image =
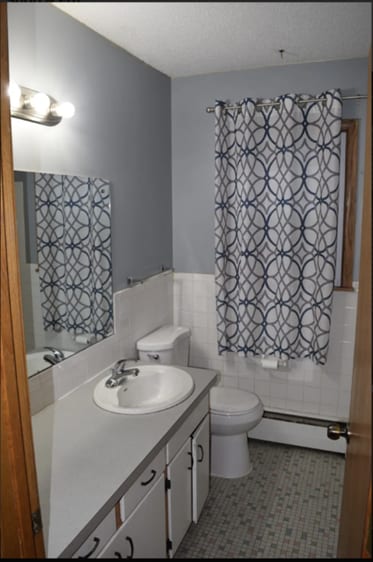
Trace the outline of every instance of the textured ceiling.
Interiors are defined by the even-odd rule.
[[[153,67],[171,77],[176,77],[278,65],[363,57],[367,57],[371,39],[371,2],[365,2],[262,2],[212,2],[152,3],[130,2],[58,2],[52,4]],[[280,48],[284,50],[282,58],[279,52]]]

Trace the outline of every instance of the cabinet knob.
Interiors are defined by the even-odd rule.
[[[132,559],[134,554],[134,547],[133,542],[131,538],[127,536],[126,539],[130,544],[130,549],[131,549],[130,553],[126,558],[128,559]]]
[[[151,471],[152,475],[149,480],[142,482],[141,483],[142,486],[146,486],[147,485],[153,481],[156,475],[156,472],[153,468]]]
[[[99,545],[100,541],[101,540],[97,537],[94,537],[93,539],[94,545],[93,547],[86,555],[82,556],[78,556],[78,558],[87,558],[91,557],[91,555],[95,552]]]
[[[201,452],[201,458],[196,460],[198,461],[196,462],[203,462],[204,456],[204,450],[202,445],[200,444],[198,444],[198,450],[202,451]]]

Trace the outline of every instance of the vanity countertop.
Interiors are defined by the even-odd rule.
[[[98,381],[109,374],[108,368],[72,392],[39,412],[32,417],[33,434],[46,557],[69,557],[135,481],[147,465],[183,422],[216,381],[216,373],[212,370],[182,367],[192,375],[195,385],[192,395],[183,402],[171,408],[153,414],[127,415],[108,412],[98,407],[93,400],[93,390]]]

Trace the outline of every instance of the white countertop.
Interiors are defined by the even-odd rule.
[[[215,371],[187,367],[187,371],[192,375],[195,383],[193,394],[181,404],[154,414],[126,415],[108,412],[98,407],[93,401],[93,390],[99,379],[109,376],[109,370],[104,371],[69,394],[33,416],[32,422],[36,463],[46,557],[51,558],[70,556],[132,484],[156,454],[166,443],[216,381]]]

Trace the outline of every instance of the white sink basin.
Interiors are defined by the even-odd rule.
[[[130,366],[135,367],[140,371],[137,376],[129,375],[123,384],[117,387],[111,388],[106,387],[105,383],[110,376],[110,372],[96,385],[93,395],[94,402],[100,407],[108,411],[126,414],[144,414],[157,412],[171,407],[183,401],[191,395],[194,389],[194,381],[189,373],[177,367],[172,366],[148,364],[144,365],[135,364]]]

